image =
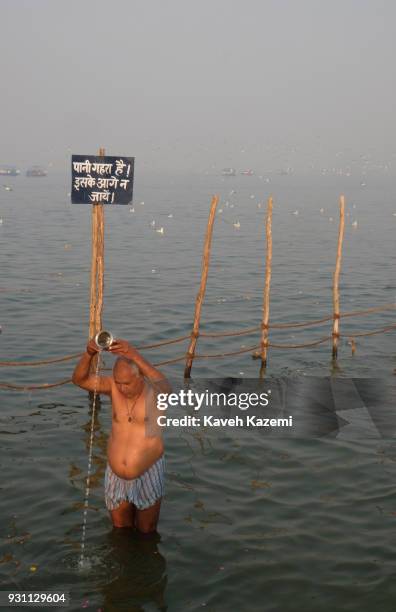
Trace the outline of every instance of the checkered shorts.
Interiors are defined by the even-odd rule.
[[[108,510],[115,510],[124,500],[134,504],[140,510],[148,508],[156,503],[164,494],[164,481],[165,459],[163,454],[151,467],[137,478],[129,480],[118,477],[112,470],[108,463],[105,475],[105,502]]]

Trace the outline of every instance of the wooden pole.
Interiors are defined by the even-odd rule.
[[[91,258],[90,294],[90,306],[89,329],[89,340],[95,335],[95,326],[96,328],[95,319],[96,297],[97,259],[97,209],[95,205],[92,205],[91,217],[92,231]]]
[[[102,204],[92,204],[92,246],[91,250],[90,303],[89,334],[90,340],[101,329],[102,325],[103,293],[104,261],[104,210]],[[92,370],[96,370],[97,360],[96,358],[92,360]],[[105,149],[99,148],[99,156],[105,157]]]
[[[270,287],[272,268],[272,218],[273,200],[270,196],[268,200],[266,224],[266,259],[265,282],[263,296],[263,313],[261,329],[261,360],[260,377],[263,377],[267,364],[268,342],[269,329],[268,325],[269,321],[270,299]]]
[[[186,357],[186,361],[184,374],[184,378],[190,378],[197,340],[199,335],[199,328],[201,311],[203,300],[205,295],[208,272],[209,268],[211,244],[214,220],[219,199],[218,195],[212,197],[210,212],[208,221],[205,241],[202,262],[202,267],[200,288],[196,298],[194,321],[189,348]]]
[[[99,331],[102,329],[102,316],[103,306],[104,284],[104,208],[103,204],[97,205],[98,225],[98,241],[97,264],[97,295],[96,316],[95,320],[96,330]]]
[[[340,311],[339,288],[339,278],[341,267],[342,253],[345,219],[345,199],[342,194],[339,201],[340,213],[339,231],[338,238],[338,243],[333,285],[333,341],[332,356],[333,360],[337,360],[338,349],[339,331]]]

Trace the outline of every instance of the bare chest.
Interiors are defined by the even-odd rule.
[[[144,425],[146,414],[146,404],[144,394],[143,394],[138,398],[129,398],[119,393],[114,393],[112,396],[112,418],[113,424],[123,425],[126,424],[137,424]]]

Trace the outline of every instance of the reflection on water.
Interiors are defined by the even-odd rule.
[[[73,602],[87,602],[91,605],[103,606],[105,610],[137,610],[144,609],[143,604],[151,602],[156,610],[166,610],[165,593],[167,583],[166,562],[158,547],[160,536],[155,534],[149,538],[142,538],[129,528],[115,529],[110,528],[108,533],[104,535],[101,545],[87,550],[83,567],[79,563],[78,554],[69,555],[62,560],[62,564],[71,573],[68,577]]]
[[[162,611],[167,610],[165,603],[165,592],[167,584],[166,567],[166,560],[157,547],[161,536],[155,535],[148,539],[143,539],[128,529],[113,529],[108,536],[107,543],[113,557],[119,565],[120,573],[116,578],[102,587],[103,601],[106,610],[145,610],[138,605],[151,600],[155,605],[155,609]]]

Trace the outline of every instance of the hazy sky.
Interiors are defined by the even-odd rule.
[[[52,163],[59,169],[72,153],[95,153],[100,145],[110,154],[136,155],[142,168],[168,171],[217,169],[225,166],[254,167],[258,172],[286,165],[302,167],[331,164],[342,157],[340,164],[368,153],[381,162],[392,160],[396,167],[394,135],[395,112],[396,2],[389,0],[113,0],[0,0],[1,96],[0,163]]]

